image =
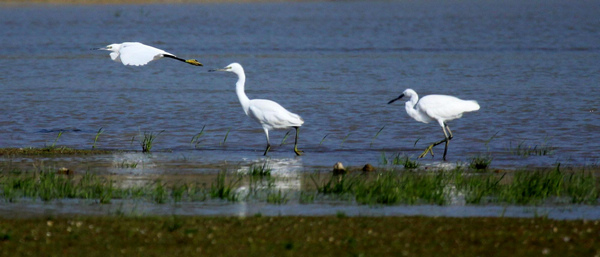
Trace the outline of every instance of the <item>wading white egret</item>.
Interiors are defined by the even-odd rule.
[[[303,153],[297,149],[298,138],[300,126],[304,123],[303,119],[298,115],[290,112],[274,101],[262,99],[249,99],[245,93],[245,81],[246,79],[243,67],[237,63],[232,63],[222,69],[210,70],[208,71],[218,71],[233,72],[238,76],[238,80],[236,83],[236,93],[243,109],[246,115],[258,122],[262,127],[265,133],[267,141],[267,146],[264,153],[265,156],[270,149],[269,130],[276,129],[284,129],[292,127],[295,128],[296,132],[294,147],[294,151],[298,156]]]
[[[405,96],[410,98],[405,104],[405,108],[408,115],[417,121],[428,123],[436,120],[442,128],[445,136],[445,139],[430,145],[419,157],[420,158],[424,157],[429,151],[433,157],[433,153],[432,148],[442,143],[445,143],[445,148],[443,158],[445,162],[449,142],[453,137],[452,133],[446,122],[463,117],[463,113],[468,112],[476,111],[481,108],[475,100],[463,100],[453,96],[443,95],[428,95],[420,99],[415,91],[411,89],[406,89],[400,96],[388,102],[390,104],[397,100],[398,100]]]
[[[147,64],[151,61],[166,57],[181,61],[196,66],[201,66],[203,65],[194,59],[183,59],[176,56],[163,50],[137,42],[125,42],[120,44],[111,44],[103,48],[97,48],[93,50],[104,50],[111,51],[110,55],[112,59],[117,62],[121,62],[125,65],[142,66]]]

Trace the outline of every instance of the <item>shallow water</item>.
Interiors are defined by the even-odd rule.
[[[202,202],[178,204],[164,204],[160,205],[147,203],[115,200],[108,204],[99,204],[83,201],[63,200],[58,202],[48,203],[27,203],[23,202],[0,205],[0,217],[27,217],[77,215],[119,215],[134,216],[157,215],[172,215],[231,216],[248,217],[257,215],[272,216],[322,216],[329,215],[364,216],[399,216],[458,217],[503,217],[536,218],[542,217],[560,220],[600,220],[600,213],[597,207],[589,206],[547,207],[497,206],[443,206],[431,205],[409,206],[391,206],[379,207],[321,204],[296,204],[274,205],[262,203],[242,203]]]
[[[349,2],[73,6],[51,5],[0,6],[0,30],[2,34],[0,53],[0,147],[41,147],[53,144],[81,149],[91,148],[98,131],[103,128],[95,147],[104,149],[141,150],[137,142],[144,131],[161,132],[150,155],[131,153],[102,156],[12,159],[4,157],[3,162],[69,167],[101,173],[134,174],[204,173],[217,171],[225,164],[249,164],[262,161],[265,141],[262,129],[243,114],[235,94],[236,75],[225,73],[208,73],[209,68],[221,68],[232,62],[244,64],[247,77],[246,91],[249,97],[271,99],[303,117],[299,148],[306,152],[301,158],[293,156],[293,134],[281,145],[286,131],[270,132],[273,147],[269,156],[273,163],[281,163],[281,170],[309,171],[341,161],[346,166],[379,165],[383,153],[389,157],[398,154],[416,157],[430,143],[444,136],[439,125],[415,122],[405,113],[403,103],[386,104],[407,88],[413,88],[422,96],[429,94],[449,94],[478,101],[482,109],[449,123],[455,137],[450,143],[447,163],[441,163],[442,146],[438,146],[435,157],[420,160],[426,166],[454,165],[467,162],[475,156],[491,155],[493,168],[511,168],[528,166],[577,165],[597,165],[599,160],[600,100],[600,23],[597,14],[599,1],[426,1],[353,1]],[[110,60],[108,53],[89,49],[126,41],[141,41],[182,57],[199,59],[206,67],[196,67],[171,60],[160,60],[143,67],[127,67]],[[514,153],[519,148],[550,149],[550,153],[543,156],[523,156]],[[122,163],[137,163],[136,168],[122,168]],[[204,132],[198,142],[190,142],[204,128]]]
[[[55,144],[78,148],[91,148],[97,131],[103,128],[96,147],[110,149],[141,149],[134,137],[145,131],[163,132],[155,142],[154,150],[172,150],[174,154],[193,150],[206,161],[218,162],[229,157],[259,159],[265,146],[263,130],[243,114],[234,92],[235,74],[207,73],[208,68],[220,68],[234,61],[244,65],[247,75],[247,94],[252,98],[271,98],[304,118],[299,147],[306,152],[301,161],[306,165],[331,165],[337,161],[345,161],[352,166],[378,162],[382,152],[417,156],[427,144],[444,137],[439,125],[418,123],[407,116],[402,103],[386,105],[409,86],[421,94],[449,94],[479,101],[482,109],[449,123],[455,136],[450,145],[448,158],[451,162],[466,161],[473,156],[491,154],[497,167],[553,164],[557,162],[581,165],[598,163],[600,144],[595,135],[600,131],[599,91],[600,22],[595,11],[600,3],[560,1],[506,2],[445,1],[411,2],[370,2],[357,2],[154,5],[63,6],[59,5],[4,6],[0,10],[0,29],[3,33],[0,51],[1,86],[0,127],[0,147],[40,147],[53,144],[59,132],[64,131]],[[161,60],[144,67],[126,67],[110,60],[107,52],[89,49],[123,41],[139,41],[159,47],[185,58],[197,58],[206,67],[196,67],[171,60]],[[292,157],[292,135],[279,147],[286,131],[271,132],[274,157]],[[520,143],[523,147],[548,146],[555,148],[552,155],[525,158],[509,153]],[[205,128],[198,145],[191,145],[191,138]]]

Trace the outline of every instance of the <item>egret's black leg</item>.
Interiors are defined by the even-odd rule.
[[[298,140],[299,134],[299,127],[294,127],[296,130],[295,142],[294,147],[294,152],[295,152],[297,156],[301,156],[303,152],[303,151],[298,150],[297,147]]]
[[[446,140],[445,147],[444,151],[443,160],[446,161],[446,156],[448,148],[449,141],[453,138],[453,137],[452,133],[448,125],[444,123],[446,129],[450,135],[448,137],[445,133],[446,137]]]
[[[445,137],[446,138],[438,142],[434,143],[427,147],[423,153],[418,158],[422,158],[428,154],[426,153],[431,153],[432,156],[434,156],[432,149],[436,146],[442,143],[445,143],[445,148],[443,158],[444,161],[446,161],[446,156],[449,142],[453,137],[453,136],[447,124],[445,122],[444,125],[443,130]],[[448,130],[448,133],[445,131]],[[450,134],[450,136],[447,135]]]
[[[263,130],[264,130],[267,142],[267,146],[263,155],[266,156],[269,151],[271,147],[269,137],[268,130],[267,128],[263,128]]]
[[[162,55],[165,57],[171,58],[177,60],[193,65],[198,66],[202,66],[204,65],[194,59],[187,59],[189,60],[184,59],[171,55]]]
[[[269,151],[271,147],[272,146],[268,143],[264,153],[263,155],[266,156]]]

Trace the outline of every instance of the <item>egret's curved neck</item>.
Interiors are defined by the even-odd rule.
[[[245,82],[246,78],[243,70],[240,72],[235,72],[238,76],[238,80],[236,83],[236,93],[240,102],[245,113],[248,114],[249,104],[250,104],[250,100],[245,93]]]
[[[420,116],[418,111],[417,111],[415,107],[419,99],[418,95],[414,94],[413,94],[410,99],[410,100],[405,103],[405,108],[408,115],[413,118],[417,119],[419,118],[416,118]]]

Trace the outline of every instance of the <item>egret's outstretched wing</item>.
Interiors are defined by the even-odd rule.
[[[129,65],[140,66],[145,65],[151,61],[161,58],[164,54],[168,54],[168,53],[160,49],[139,43],[124,43],[119,51],[121,60],[124,65]]]

